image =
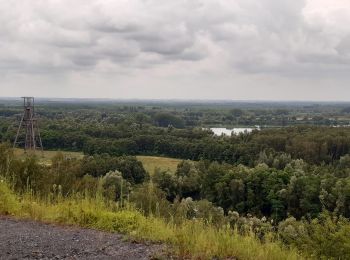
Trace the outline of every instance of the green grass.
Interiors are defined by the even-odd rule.
[[[155,169],[158,168],[161,170],[169,170],[173,172],[175,172],[177,168],[177,165],[183,160],[179,159],[165,157],[149,156],[136,156],[138,160],[142,162],[145,169],[147,171],[151,174],[153,174]]]
[[[180,259],[211,259],[215,257],[222,258],[234,257],[238,259],[272,259],[303,259],[295,250],[284,248],[279,242],[269,241],[262,243],[251,234],[243,236],[239,234],[234,230],[226,226],[217,228],[200,220],[187,220],[178,225],[153,216],[146,217],[130,205],[120,209],[116,203],[106,204],[99,195],[94,198],[74,195],[68,198],[63,198],[59,195],[55,197],[49,196],[44,200],[40,200],[28,192],[24,196],[19,196],[12,191],[3,179],[0,183],[0,214],[9,214],[19,218],[28,218],[40,221],[80,226],[112,232],[118,232],[138,241],[148,241],[165,243]]]
[[[39,163],[47,165],[49,165],[51,164],[51,160],[58,152],[62,152],[64,155],[64,156],[72,158],[82,159],[84,155],[83,154],[82,152],[77,152],[57,151],[46,151],[40,152],[42,151],[36,151],[35,154],[38,158],[39,159]],[[25,158],[26,154],[23,149],[15,148],[14,151],[14,155],[18,158]]]
[[[4,215],[10,214],[14,215],[19,213],[20,205],[19,201],[17,197],[12,191],[6,183],[0,178],[0,214],[6,214]]]

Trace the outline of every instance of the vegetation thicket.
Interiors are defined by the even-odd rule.
[[[66,151],[61,153],[47,152],[44,158],[19,154],[5,143],[11,143],[15,128],[11,126],[19,109],[9,104],[0,107],[0,138],[5,142],[0,146],[0,213],[48,221],[71,224],[124,233],[135,239],[167,243],[178,256],[200,259],[235,257],[239,259],[350,259],[350,128],[338,126],[349,124],[350,118],[346,104],[301,105],[289,104],[288,109],[276,104],[241,104],[240,108],[233,105],[160,104],[156,103],[127,105],[95,104],[53,104],[40,105],[37,110],[41,117],[41,130],[44,146],[48,149]],[[231,136],[216,136],[207,128],[213,125],[259,125],[262,129]],[[263,127],[263,121],[273,127]]]
[[[82,159],[72,159],[59,152],[53,159],[51,165],[39,164],[36,157],[16,158],[11,148],[3,144],[0,148],[0,171],[1,175],[0,188],[0,214],[8,214],[20,217],[53,222],[70,224],[116,232],[120,232],[140,241],[147,240],[155,242],[163,242],[169,245],[174,255],[202,259],[233,257],[241,259],[285,259],[320,258],[349,259],[350,224],[340,211],[321,211],[298,218],[288,215],[284,217],[278,215],[281,211],[264,211],[264,206],[268,208],[269,196],[274,203],[275,195],[264,194],[267,190],[280,185],[286,176],[280,171],[261,164],[254,168],[206,162],[194,162],[184,161],[179,164],[175,173],[156,169],[151,179],[135,157],[88,156]],[[240,213],[233,208],[220,207],[221,200],[212,199],[224,194],[226,189],[214,176],[227,180],[231,187],[240,191],[234,197],[240,195],[252,199],[245,202],[252,207],[250,211]],[[238,187],[245,183],[251,185],[246,194]],[[241,177],[247,175],[249,180],[237,179],[235,172]],[[262,186],[266,186],[266,190],[254,195]],[[346,195],[342,197],[342,205],[348,205],[346,199]],[[303,176],[299,165],[293,167]],[[209,187],[218,187],[213,192]],[[229,181],[230,175],[236,178]],[[260,183],[263,178],[267,180]]]
[[[36,110],[40,119],[40,125],[43,142],[46,150],[82,151],[90,155],[106,153],[116,156],[127,155],[143,155],[164,156],[182,159],[215,161],[254,166],[262,151],[288,154],[294,159],[301,159],[312,164],[330,163],[349,153],[350,141],[349,142],[350,128],[341,126],[349,126],[350,116],[348,112],[348,104],[260,103],[224,103],[220,104],[172,103],[168,104],[160,103],[127,103],[123,104],[105,103],[45,103],[39,103]],[[19,104],[7,102],[0,107],[0,139],[4,141],[13,141],[16,131],[16,115],[22,112]],[[214,136],[208,128],[212,126],[254,126],[259,125],[262,130],[228,137],[222,136]]]

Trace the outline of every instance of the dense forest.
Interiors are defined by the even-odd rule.
[[[141,154],[166,156],[184,159],[197,160],[206,160],[253,166],[264,151],[270,156],[275,153],[285,153],[290,155],[292,159],[300,159],[313,164],[331,163],[350,152],[349,137],[350,128],[338,126],[347,126],[350,121],[350,116],[347,105],[315,105],[296,104],[288,110],[280,104],[271,104],[251,105],[244,109],[234,108],[237,104],[229,106],[229,104],[219,106],[215,104],[201,105],[176,103],[172,105],[166,105],[161,103],[147,104],[132,104],[116,105],[112,103],[85,103],[79,104],[55,103],[38,103],[37,112],[40,119],[41,133],[45,149],[80,151],[90,155],[105,153],[116,156]],[[5,103],[0,108],[0,137],[2,141],[13,141],[20,117],[21,110],[20,103]],[[230,136],[216,136],[207,128],[222,126],[236,127],[243,126],[259,125],[262,130]],[[320,114],[333,118],[333,124],[319,122],[321,126],[315,126],[315,121],[293,121],[293,117],[317,118]],[[276,126],[278,114],[287,116],[290,127]],[[263,114],[268,120],[263,123],[256,119],[258,114]],[[245,117],[253,118],[251,122],[241,122]],[[226,116],[231,116],[232,120],[227,123]]]
[[[0,148],[0,172],[10,178],[15,190],[23,193],[29,186],[38,194],[47,194],[59,191],[62,196],[85,191],[96,193],[100,182],[105,198],[114,201],[125,199],[133,202],[146,215],[156,213],[165,218],[180,216],[188,219],[199,218],[210,220],[219,225],[228,223],[242,232],[253,230],[260,239],[264,240],[269,232],[276,234],[286,245],[295,247],[309,255],[327,258],[349,258],[350,200],[350,130],[347,126],[350,121],[350,116],[347,104],[195,104],[132,103],[128,104],[98,103],[43,102],[38,104],[37,113],[40,119],[41,134],[45,150],[84,151],[83,159],[68,158],[59,152],[52,160],[51,165],[41,165],[36,157],[29,157],[24,160],[16,159],[10,148],[21,111],[19,103],[6,101],[0,108],[0,136],[3,143]],[[183,159],[175,172],[157,169],[148,173],[134,155],[157,155]],[[259,125],[261,129],[230,136],[216,136],[209,127],[230,127]],[[329,240],[321,240],[323,235]],[[336,243],[337,250],[331,244]]]

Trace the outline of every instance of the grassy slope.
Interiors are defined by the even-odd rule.
[[[278,242],[269,241],[265,243],[261,243],[252,235],[241,236],[235,231],[228,227],[216,228],[210,224],[206,224],[199,220],[189,220],[177,225],[171,222],[167,222],[161,218],[144,216],[130,205],[121,209],[115,204],[108,205],[98,196],[95,198],[77,197],[63,198],[61,196],[55,197],[50,196],[44,200],[40,200],[32,196],[30,192],[20,197],[12,192],[5,180],[0,180],[0,214],[8,214],[22,218],[28,218],[41,221],[56,223],[68,224],[114,232],[118,232],[123,233],[134,239],[141,241],[145,240],[149,241],[167,243],[181,259],[206,259],[235,257],[234,259],[267,259],[271,260],[288,259],[303,259],[296,251],[282,247]]]
[[[99,195],[95,198],[77,197],[70,197],[65,199],[60,196],[55,196],[51,194],[43,200],[32,196],[31,191],[22,196],[15,195],[4,180],[0,177],[0,214],[9,214],[21,218],[28,218],[41,221],[74,225],[108,231],[124,233],[129,237],[141,241],[149,241],[165,243],[169,245],[180,258],[205,259],[211,259],[215,257],[224,258],[232,256],[242,259],[302,259],[296,251],[284,248],[277,242],[260,243],[253,235],[242,236],[228,227],[216,228],[210,224],[206,224],[199,220],[187,220],[179,225],[154,216],[148,217],[144,216],[131,205],[123,208],[113,205],[106,205]],[[182,160],[169,158],[149,156],[136,156],[151,174],[156,167],[165,170],[175,171],[178,163]],[[41,163],[49,163],[51,159],[58,151],[45,151]],[[83,153],[62,152],[68,156],[81,158]],[[17,149],[14,153],[18,156],[25,156],[22,150]]]

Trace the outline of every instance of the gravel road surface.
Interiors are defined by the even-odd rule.
[[[130,260],[135,259],[152,259],[152,257],[162,251],[161,245],[147,245],[125,241],[121,235],[98,231],[94,230],[48,224],[26,220],[21,220],[5,217],[0,217],[0,259],[96,259],[118,259],[122,260],[126,259]]]

